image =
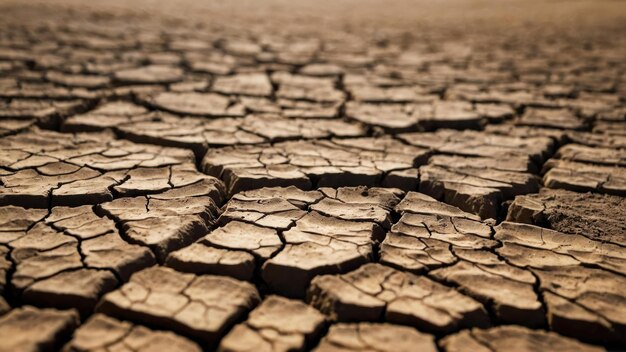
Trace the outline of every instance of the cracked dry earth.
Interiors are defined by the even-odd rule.
[[[0,352],[8,351],[394,351],[593,351],[626,349],[626,50],[626,5],[617,1],[540,2],[494,1],[322,1],[313,6],[302,1],[232,2],[190,1],[91,4],[69,0],[27,3],[0,0]]]

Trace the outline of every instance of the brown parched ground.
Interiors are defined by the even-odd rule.
[[[0,351],[246,351],[473,352],[626,350],[626,1],[488,0],[316,0],[156,1],[0,0]]]

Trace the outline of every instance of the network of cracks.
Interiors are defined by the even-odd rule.
[[[619,47],[587,48],[559,42],[529,47],[496,43],[489,37],[466,44],[452,40],[407,43],[391,34],[385,40],[333,32],[309,37],[280,32],[254,36],[243,29],[233,33],[205,32],[187,28],[166,32],[142,22],[120,26],[113,17],[96,21],[3,28],[0,37],[0,351],[151,351],[166,348],[173,351],[464,351],[556,350],[589,351],[626,347],[626,84],[624,53]]]

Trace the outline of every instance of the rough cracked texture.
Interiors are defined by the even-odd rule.
[[[422,276],[417,276],[377,264],[365,264],[355,271],[339,276],[324,275],[316,277],[312,282],[308,294],[308,301],[334,319],[341,321],[383,321],[412,325],[422,330],[440,333],[451,331],[460,327],[485,326],[489,324],[486,311],[480,303],[449,288]]]
[[[402,326],[387,324],[359,323],[351,324],[334,324],[329,330],[328,334],[324,337],[315,351],[321,352],[328,351],[379,351],[383,352],[400,351],[406,352],[415,350],[432,352],[437,351],[433,336],[427,334],[421,333],[414,329]]]
[[[316,187],[331,187],[365,185],[376,186],[385,183],[392,173],[412,168],[425,162],[429,154],[427,149],[409,146],[390,137],[373,138],[373,137],[362,138],[283,142],[270,145],[240,146],[209,150],[202,161],[204,172],[224,180],[231,195],[240,191],[263,187],[282,186],[294,186],[307,190]]]
[[[552,149],[554,142],[548,137],[527,137],[503,136],[484,132],[440,130],[432,133],[412,133],[399,135],[401,140],[421,148],[427,148],[435,154],[426,165],[419,167],[419,190],[424,193],[469,212],[477,214],[484,219],[498,217],[501,203],[517,195],[538,192],[540,185],[539,177],[533,174]]]
[[[181,271],[214,273],[250,280],[258,270],[262,279],[273,291],[292,297],[303,297],[311,279],[317,275],[346,272],[374,259],[375,245],[382,239],[385,230],[391,226],[391,209],[399,202],[404,193],[397,189],[373,188],[362,187],[324,188],[314,191],[304,191],[293,186],[284,188],[264,188],[235,194],[226,204],[218,221],[219,227],[209,233],[193,245],[171,253],[165,264]]]
[[[626,245],[626,239],[623,235],[626,231],[626,224],[623,220],[626,216],[626,200],[621,197],[588,193],[579,193],[558,190],[542,189],[541,193],[516,197],[510,206],[507,216],[507,220],[511,221],[534,224],[566,233],[578,234],[602,241],[611,242],[622,246]]]
[[[132,273],[155,264],[155,257],[148,248],[128,243],[124,241],[113,221],[96,215],[90,206],[72,207],[54,207],[48,215],[44,210],[27,209],[10,206],[0,208],[1,220],[5,225],[13,225],[11,231],[3,234],[1,242],[11,252],[3,266],[12,272],[9,289],[16,295],[20,295],[25,303],[62,308],[75,308],[84,314],[90,313],[101,295],[113,289],[122,280],[127,280]],[[19,217],[16,222],[13,216]]]
[[[75,311],[70,310],[40,309],[30,306],[23,307],[14,309],[10,312],[0,317],[0,337],[2,341],[2,350],[7,351],[44,351],[57,349],[61,346],[62,342],[71,336],[74,330],[79,325],[79,318]]]
[[[75,352],[99,350],[108,351],[117,350],[150,351],[167,346],[168,349],[184,352],[201,352],[200,346],[187,339],[168,331],[154,331],[143,326],[120,320],[100,314],[95,314],[86,322],[81,327],[75,331],[72,340],[65,345],[63,349],[64,352]]]
[[[577,351],[626,350],[626,67],[626,3],[606,0],[561,2],[427,0],[230,2],[179,0],[159,3],[147,1],[4,0],[0,6],[0,351],[308,351]]]
[[[288,299],[277,296],[267,296],[265,300],[255,309],[251,313],[245,322],[234,327],[231,331],[221,342],[218,351],[286,351],[303,350],[318,338],[325,324],[325,316],[318,311],[302,302]]]
[[[177,272],[171,269],[160,267],[154,267],[139,272],[132,276],[129,282],[104,297],[96,310],[105,314],[171,329],[210,344],[215,343],[220,336],[238,320],[244,316],[260,300],[257,290],[250,284],[221,276],[199,276]]]
[[[483,352],[492,351],[523,351],[559,350],[594,351],[603,351],[600,348],[581,343],[575,340],[562,337],[554,333],[540,330],[531,330],[517,326],[503,326],[485,330],[475,329],[464,331],[447,337],[440,341],[439,345],[443,350],[451,352],[471,350]]]

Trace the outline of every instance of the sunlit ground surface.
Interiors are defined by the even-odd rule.
[[[50,350],[221,351],[590,351],[626,348],[626,1],[120,1],[0,1],[0,352]]]

